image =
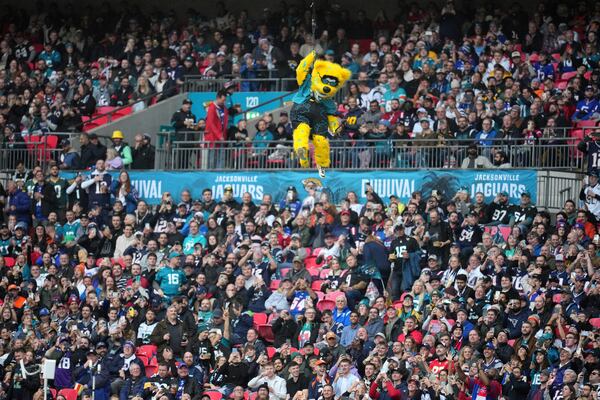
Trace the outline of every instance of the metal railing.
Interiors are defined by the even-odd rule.
[[[292,91],[298,88],[296,78],[292,77],[288,78],[279,78],[267,75],[263,78],[254,78],[248,79],[244,78],[216,79],[212,79],[197,75],[186,76],[184,79],[183,92],[216,92],[224,87],[225,83],[233,83],[239,91]]]
[[[247,169],[256,170],[299,169],[299,164],[293,152],[293,143],[283,141],[219,142],[204,141],[200,133],[193,131],[194,137],[185,132],[158,134],[175,141],[166,141],[156,149],[155,168],[161,170],[232,170]],[[361,140],[332,138],[330,144],[331,168],[344,170],[359,169],[410,169],[433,168],[461,168],[467,156],[468,145],[476,140],[451,139]],[[485,140],[487,145],[479,145],[479,154],[485,157],[464,164],[468,168],[485,168],[490,166],[487,161],[492,162],[495,154],[501,150],[507,155],[506,168],[531,168],[570,171],[582,171],[585,164],[584,154],[577,149],[578,138],[555,138],[543,138],[531,141],[516,139]],[[59,161],[60,149],[56,144],[63,138],[70,139],[73,147],[77,150],[79,133],[53,133],[46,135],[28,135],[26,142],[16,147],[0,147],[0,170],[13,169],[18,161],[23,161],[29,169],[38,164],[44,168],[51,161]],[[187,141],[176,140],[185,137],[192,139]],[[311,160],[315,154],[311,145]],[[102,137],[105,142],[110,140]]]
[[[467,147],[472,140],[451,139],[442,141],[438,139],[380,140],[341,140],[331,139],[330,147],[331,168],[344,170],[361,169],[410,169],[433,168],[461,168],[467,156]],[[157,149],[157,169],[188,170],[235,170],[244,169],[259,170],[292,169],[301,168],[293,152],[293,143],[281,141],[223,142],[208,142],[201,139],[197,141],[175,141],[167,148]],[[577,148],[578,140],[562,138],[550,138],[528,142],[521,139],[502,139],[494,141],[488,145],[479,147],[479,154],[484,157],[464,164],[466,168],[488,168],[493,161],[494,155],[501,150],[509,157],[502,167],[511,168],[539,168],[574,171],[582,170],[584,162],[583,154]],[[315,152],[311,146],[311,155]]]
[[[537,192],[538,206],[548,209],[555,210],[563,209],[564,203],[568,200],[578,201],[579,192],[582,186],[582,180],[584,174],[577,172],[570,172],[550,170],[538,170]]]
[[[51,132],[44,134],[35,134],[23,135],[24,142],[18,143],[11,145],[5,144],[0,147],[0,171],[13,170],[18,163],[22,162],[26,168],[30,169],[36,166],[47,167],[48,163],[59,159],[59,153],[61,150],[59,144],[61,140],[66,139],[70,140],[73,145],[81,133],[75,132]]]
[[[272,77],[251,79],[237,78],[223,79],[225,78],[213,79],[208,78],[198,75],[193,75],[184,77],[183,92],[216,92],[224,87],[225,83],[233,83],[238,91],[295,91],[298,87],[297,82],[295,77],[278,78]],[[349,87],[351,83],[358,83],[358,80],[349,80],[336,94],[334,99],[337,103],[342,102],[349,93]],[[366,82],[371,86],[377,86],[376,80],[370,80]]]

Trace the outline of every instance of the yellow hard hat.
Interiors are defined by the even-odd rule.
[[[119,130],[114,130],[112,134],[112,139],[124,139],[124,137],[123,133]]]

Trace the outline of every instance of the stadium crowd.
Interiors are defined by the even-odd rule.
[[[519,204],[509,204],[508,193],[500,192],[492,202],[461,187],[456,193],[415,191],[408,202],[382,198],[369,187],[364,200],[350,191],[339,205],[309,181],[301,198],[293,185],[280,200],[267,193],[261,199],[227,188],[220,199],[207,188],[198,199],[189,192],[164,193],[159,206],[148,206],[131,183],[127,169],[151,169],[154,152],[148,136],[138,134],[134,147],[123,142],[123,134],[115,130],[109,150],[93,135],[81,134],[79,152],[64,140],[60,157],[45,170],[17,163],[0,191],[2,206],[0,233],[0,398],[43,399],[42,360],[56,360],[56,371],[47,394],[56,398],[189,400],[222,398],[271,400],[538,399],[597,399],[600,387],[599,279],[600,213],[598,171],[592,167],[579,196],[564,203],[564,210],[551,214],[535,207],[528,192],[521,193]],[[505,8],[459,8],[450,0],[441,8],[412,5],[392,19],[382,10],[370,21],[364,11],[351,12],[335,5],[319,11],[318,39],[310,35],[310,15],[291,4],[285,11],[266,9],[259,19],[245,12],[235,16],[217,2],[217,19],[207,19],[191,9],[183,22],[172,13],[148,15],[125,2],[118,12],[107,5],[102,11],[52,8],[40,15],[11,12],[0,47],[0,120],[5,148],[19,148],[24,136],[75,127],[99,104],[135,104],[137,92],[173,93],[187,74],[232,78],[292,77],[296,62],[315,46],[357,73],[340,110],[346,117],[347,136],[377,134],[416,135],[453,138],[485,146],[494,136],[531,140],[547,135],[565,135],[551,128],[597,117],[599,4],[539,6],[530,14],[517,3]],[[207,129],[203,123],[174,118],[188,129]],[[374,39],[366,53],[350,41]],[[245,81],[239,90],[263,89],[256,81]],[[242,121],[231,137],[245,142]],[[66,179],[62,169],[82,169],[73,179]],[[270,133],[290,135],[284,124]],[[267,120],[259,130],[264,133],[272,122]],[[477,153],[466,167],[477,165]]]

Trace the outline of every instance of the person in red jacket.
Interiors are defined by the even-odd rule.
[[[228,93],[224,90],[217,92],[216,99],[208,106],[206,118],[206,125],[204,138],[205,142],[209,142],[208,147],[210,148],[208,157],[209,163],[208,168],[220,168],[223,164],[223,160],[218,149],[222,147],[222,143],[218,143],[226,140],[226,132],[228,124],[228,111],[225,102]]]

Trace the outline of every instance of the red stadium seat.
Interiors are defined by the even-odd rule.
[[[584,138],[584,131],[580,129],[573,129],[575,130],[571,130],[570,135],[571,137],[576,139],[581,140]]]
[[[159,366],[146,366],[145,369],[146,377],[150,378],[151,377],[157,373],[158,367]]]
[[[578,121],[577,123],[577,127],[579,128],[583,128],[596,127],[596,125],[598,121],[596,120],[586,120],[582,121]]]
[[[576,70],[571,72],[566,72],[561,75],[560,79],[563,81],[567,81],[572,78],[576,76],[577,74]]]
[[[267,324],[268,317],[266,313],[254,313],[253,318],[253,322],[254,328],[258,330],[258,326],[265,324]]]
[[[148,366],[149,364],[149,359],[146,355],[140,354],[138,354],[137,357],[142,363],[144,366]]]
[[[600,327],[600,318],[591,318],[589,321],[592,326],[597,329],[599,329]]]
[[[563,91],[567,88],[568,84],[568,82],[566,81],[562,81],[557,83],[557,89]]]
[[[258,332],[259,336],[269,343],[273,343],[274,341],[274,335],[272,330],[272,326],[269,324],[262,324],[258,326]]]
[[[325,297],[326,300],[330,300],[334,302],[335,302],[336,298],[341,295],[345,296],[345,293],[341,291],[334,291],[326,294]]]
[[[106,114],[111,112],[117,107],[109,106],[104,106],[100,107],[97,107],[95,113],[96,114]]]
[[[311,287],[314,291],[321,291],[321,287],[325,281],[323,280],[316,280],[312,282]]]
[[[331,269],[327,268],[324,268],[320,270],[319,277],[322,279],[326,279],[327,275],[330,273]]]
[[[507,344],[512,347],[512,345],[513,347],[516,340],[515,339],[511,339],[509,340],[508,340]]]
[[[278,289],[281,283],[281,280],[271,280],[270,287],[270,289],[274,291]]]
[[[320,270],[317,268],[309,268],[311,269],[307,269],[309,273],[314,279],[318,279],[320,275]]]
[[[84,124],[84,129],[83,127],[84,132],[88,132],[100,126],[101,125],[94,123],[96,122],[92,122]]]
[[[56,149],[58,145],[59,139],[59,137],[55,135],[47,135],[46,138],[46,145],[48,149]]]
[[[554,53],[552,54],[551,55],[552,59],[556,62],[557,62],[557,63],[561,61],[561,57],[560,53]]]
[[[323,264],[317,264],[316,257],[310,257],[306,259],[305,260],[305,265],[308,270],[320,267]]]
[[[10,268],[14,266],[15,264],[15,259],[12,257],[8,257],[6,256],[4,257],[5,265]]]
[[[157,346],[153,345],[143,345],[136,348],[136,355],[139,356],[144,356],[149,360],[156,357],[157,353]]]
[[[322,312],[325,310],[333,310],[335,307],[335,301],[326,299],[322,299],[324,300],[320,300],[317,304],[317,309]]]
[[[109,122],[108,116],[106,116],[99,114],[95,114],[91,117],[94,118],[90,123],[93,123],[100,126],[101,125],[103,125]]]
[[[115,120],[129,115],[132,114],[133,110],[134,109],[130,106],[125,108],[124,108],[115,112],[111,114],[113,122]]]
[[[57,390],[53,388],[51,388],[49,389],[52,397],[52,399],[56,399],[57,395]]]
[[[72,389],[66,388],[65,389],[61,389],[57,394],[58,395],[64,396],[66,400],[77,400],[78,396],[78,393],[76,389]]]
[[[202,394],[209,396],[210,400],[221,400],[223,396],[222,393],[221,393],[217,391],[206,391]]]
[[[276,353],[276,351],[275,347],[269,346],[267,346],[266,349],[267,355],[269,359],[272,359],[273,357]]]
[[[586,80],[590,80],[592,73],[592,71],[588,71],[584,73],[584,77]]]

